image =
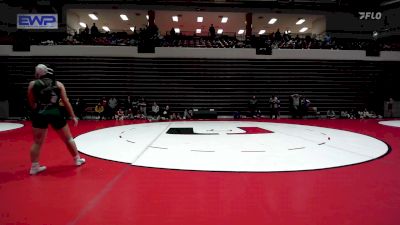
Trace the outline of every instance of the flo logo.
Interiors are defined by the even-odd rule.
[[[359,19],[362,20],[366,20],[370,19],[375,20],[380,20],[382,17],[382,13],[380,12],[359,12]]]

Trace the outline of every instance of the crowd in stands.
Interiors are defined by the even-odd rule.
[[[303,95],[297,94],[293,94],[289,96],[289,110],[291,118],[295,119],[312,118],[319,118],[323,117],[316,106],[312,104],[311,100]],[[382,115],[378,115],[373,111],[365,109],[361,110],[350,109],[352,110],[338,112],[338,116],[334,110],[330,109],[326,111],[326,117],[323,118],[334,119],[338,118],[345,119],[363,119],[378,118],[382,118]],[[263,117],[259,107],[259,101],[256,96],[252,96],[248,103],[248,111],[247,115],[242,115],[241,112],[234,112],[233,119],[247,118],[261,118]],[[270,105],[269,112],[269,117],[272,119],[280,119],[280,99],[274,94],[265,102]],[[393,102],[393,99],[389,100]],[[389,107],[389,111],[392,109]]]
[[[25,34],[30,36],[31,44],[36,45],[101,45],[124,46],[137,46],[141,43],[151,41],[156,47],[187,47],[210,48],[253,48],[260,47],[274,49],[280,48],[283,49],[325,49],[364,50],[372,45],[376,45],[381,50],[400,50],[400,43],[398,38],[389,38],[376,41],[371,38],[363,40],[357,39],[339,39],[327,34],[323,36],[305,36],[293,35],[287,32],[282,33],[278,30],[267,35],[253,36],[240,40],[240,38],[233,34],[229,36],[224,34],[218,35],[211,28],[207,36],[198,36],[195,34],[184,35],[181,33],[177,34],[173,29],[165,35],[161,35],[156,26],[136,29],[132,32],[100,32],[95,23],[90,27],[86,24],[86,28],[74,33],[73,35],[64,33],[50,32],[30,32]],[[0,31],[0,44],[12,44],[14,39],[15,34],[9,34],[4,31]]]
[[[142,97],[137,97],[127,96],[124,100],[113,97],[107,98],[103,96],[94,107],[85,103],[81,97],[71,102],[76,115],[80,119],[113,120],[147,120],[151,121],[168,120],[182,120],[195,119],[194,108],[186,108],[182,113],[171,109],[169,105],[159,106],[155,100],[150,104]],[[336,112],[331,109],[327,110],[325,115],[321,115],[316,106],[312,104],[311,100],[303,95],[297,94],[293,94],[289,96],[289,106],[290,118],[297,119],[311,118],[346,119],[361,119],[382,118],[382,116],[366,108],[362,110],[357,110],[353,109]],[[232,114],[234,119],[252,118],[256,119],[263,118],[279,119],[281,117],[280,113],[281,103],[279,97],[274,94],[261,103],[269,105],[267,112],[260,111],[260,102],[255,95],[248,100],[248,111],[242,112],[237,111]],[[65,115],[69,115],[66,110],[63,110]],[[63,107],[62,102],[60,101],[61,110]]]
[[[97,104],[93,107],[87,106],[84,101],[79,98],[73,103],[73,106],[77,116],[81,119],[87,118],[101,120],[109,120],[113,119],[118,120],[131,120],[135,119],[158,120],[168,120],[193,119],[193,109],[188,108],[181,113],[176,112],[172,112],[169,105],[165,105],[164,107],[160,107],[155,101],[149,106],[147,102],[144,97],[137,97],[127,96],[126,100],[119,100],[115,97],[111,97],[107,99],[106,97],[101,98]]]

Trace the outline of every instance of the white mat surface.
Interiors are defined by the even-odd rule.
[[[23,124],[16,123],[0,122],[0,132],[3,131],[11,130],[20,128],[24,126]]]
[[[187,170],[214,171],[246,171],[250,172],[277,171],[289,171],[310,170],[337,167],[364,162],[377,158],[385,154],[389,149],[385,143],[374,138],[356,133],[334,129],[311,126],[277,123],[222,121],[197,121],[195,122],[176,122],[148,123],[114,127],[93,131],[79,136],[75,139],[79,150],[86,154],[105,159],[127,163],[139,166]],[[165,133],[171,128],[193,128],[194,132],[199,134],[171,134]],[[271,131],[272,133],[247,134],[239,127],[256,127]]]
[[[400,127],[400,120],[392,120],[390,121],[380,121],[379,124],[385,125],[387,126]]]

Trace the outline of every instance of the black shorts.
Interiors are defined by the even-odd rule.
[[[51,124],[51,125],[54,129],[58,130],[64,127],[67,123],[65,118],[61,112],[59,108],[50,108],[52,109],[48,109],[37,112],[32,113],[32,126],[35,128],[39,128],[44,129],[48,128],[48,125]]]

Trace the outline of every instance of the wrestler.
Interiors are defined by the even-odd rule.
[[[80,157],[76,146],[68,125],[60,109],[59,102],[60,98],[73,121],[76,127],[78,123],[78,120],[67,97],[66,91],[64,85],[60,82],[55,80],[52,69],[42,64],[38,64],[35,68],[35,76],[36,80],[30,82],[28,88],[28,98],[29,104],[32,110],[32,122],[34,141],[30,150],[30,155],[32,164],[29,174],[34,175],[43,171],[47,168],[39,164],[40,151],[47,134],[49,124],[53,127],[66,145],[74,160],[74,165],[79,166],[85,163],[85,159]]]

